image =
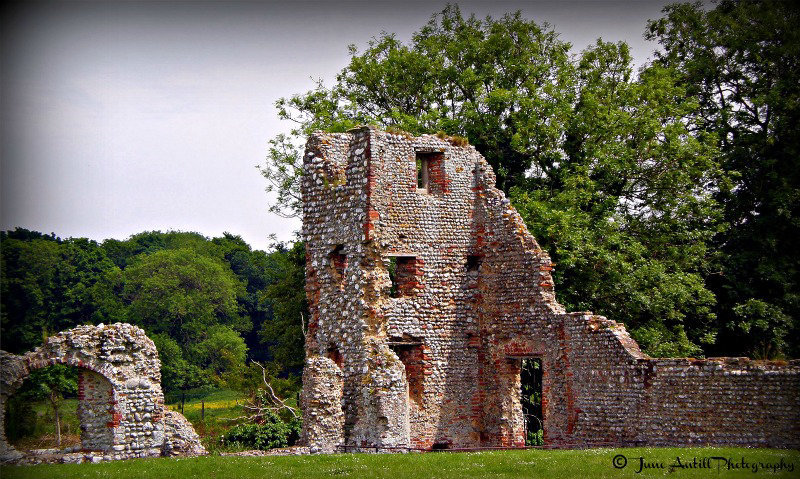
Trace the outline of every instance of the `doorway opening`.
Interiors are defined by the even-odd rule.
[[[541,358],[534,357],[522,358],[520,372],[521,394],[520,400],[524,421],[525,446],[538,446],[543,445],[543,426],[544,422],[542,403],[542,385],[543,371]]]

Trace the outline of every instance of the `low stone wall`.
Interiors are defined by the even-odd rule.
[[[588,314],[577,314],[564,316],[565,326],[568,331],[563,346],[572,359],[570,366],[574,394],[570,413],[575,419],[572,434],[564,439],[660,446],[731,445],[755,447],[800,448],[800,361],[757,361],[746,358],[723,358],[693,359],[689,358],[655,359],[644,355],[622,326],[605,318]]]
[[[62,364],[79,368],[78,415],[81,422],[81,451],[46,451],[27,456],[9,445],[5,435],[4,414],[0,415],[0,461],[16,463],[97,461],[180,454],[185,455],[205,454],[205,451],[190,424],[179,414],[166,409],[160,383],[160,363],[155,345],[140,328],[129,324],[117,323],[112,325],[82,326],[59,333],[47,339],[43,346],[21,356],[0,351],[0,410],[5,411],[5,403],[32,371],[54,364]]]

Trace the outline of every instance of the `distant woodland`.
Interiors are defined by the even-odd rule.
[[[196,233],[174,232],[143,232],[123,241],[111,239],[100,243],[83,238],[62,239],[54,235],[18,229],[0,233],[0,251],[2,259],[2,350],[20,354],[39,345],[48,335],[82,324],[129,322],[145,329],[158,348],[162,363],[162,384],[166,392],[208,386],[238,388],[260,383],[262,371],[247,362],[253,359],[268,365],[271,376],[299,376],[304,357],[301,317],[305,309],[303,244],[275,244],[270,252],[255,251],[239,237],[229,234],[211,239]]]

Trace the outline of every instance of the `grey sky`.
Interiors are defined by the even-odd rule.
[[[0,147],[0,229],[20,226],[66,237],[121,238],[146,230],[188,230],[215,237],[225,231],[238,234],[256,248],[265,249],[273,232],[280,240],[290,240],[300,221],[280,218],[267,212],[265,185],[255,166],[264,160],[268,139],[289,127],[278,121],[273,102],[281,97],[306,91],[313,86],[312,76],[331,84],[336,73],[347,64],[347,44],[362,46],[381,31],[394,32],[404,41],[447,2],[372,1],[366,2],[177,2],[69,2],[21,3],[5,11],[2,28]],[[645,61],[655,46],[641,40],[647,19],[659,17],[663,2],[584,1],[580,2],[459,2],[463,13],[498,16],[520,8],[528,19],[551,22],[577,53],[599,37],[609,41],[627,40],[639,65]]]

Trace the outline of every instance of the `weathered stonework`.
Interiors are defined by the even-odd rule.
[[[197,455],[206,453],[191,425],[180,414],[166,409],[160,383],[160,363],[155,345],[140,328],[129,324],[117,323],[112,325],[82,326],[59,333],[47,339],[43,346],[21,356],[0,351],[0,411],[5,411],[6,401],[34,370],[55,364],[63,364],[79,368],[78,399],[78,414],[81,424],[81,451],[49,451],[26,455],[14,449],[6,440],[4,422],[5,414],[0,414],[0,461],[19,463],[52,462],[82,462],[168,455]]]
[[[622,325],[590,313],[567,313],[554,297],[551,259],[538,245],[504,194],[494,187],[496,176],[474,147],[461,147],[434,136],[411,137],[362,128],[341,134],[314,133],[306,145],[302,189],[304,202],[303,231],[307,255],[307,295],[310,307],[303,399],[305,413],[303,439],[312,451],[332,451],[342,446],[383,448],[410,447],[425,449],[524,445],[524,429],[520,398],[520,366],[523,358],[540,357],[543,367],[544,440],[547,445],[574,446],[597,444],[800,446],[800,361],[784,364],[735,358],[695,359],[652,359],[643,354]]]

